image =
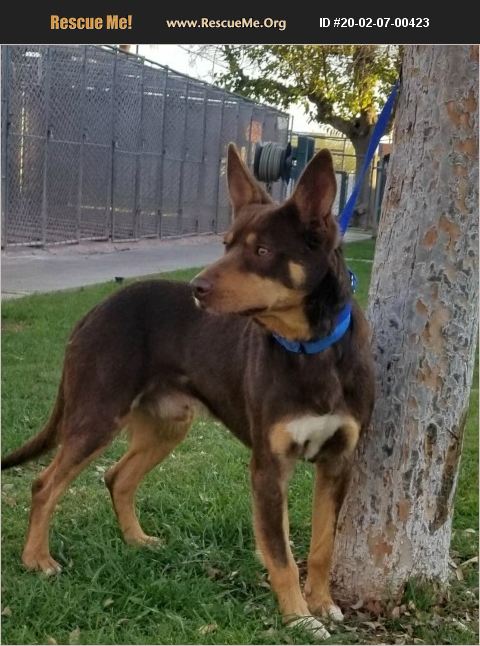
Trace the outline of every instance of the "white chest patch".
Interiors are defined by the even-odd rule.
[[[290,421],[286,424],[285,429],[290,435],[293,441],[302,447],[306,444],[304,455],[305,459],[312,459],[320,450],[323,444],[340,428],[350,423],[352,419],[348,416],[339,414],[329,414],[320,416],[313,415],[303,416]]]

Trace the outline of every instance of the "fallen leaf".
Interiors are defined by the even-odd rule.
[[[474,529],[472,528],[468,528],[464,530],[463,529],[464,533],[471,534],[475,534],[478,532]]]
[[[112,598],[107,598],[103,603],[103,607],[106,608],[107,608],[112,605],[113,605],[114,601]]]
[[[55,638],[51,636],[47,636],[47,638],[46,643],[50,645],[57,645],[58,643]]]
[[[7,617],[12,616],[12,611],[10,607],[6,606],[1,612],[1,616],[3,616]]]
[[[470,564],[477,563],[478,563],[478,556],[475,556],[460,564],[459,567],[462,568]]]
[[[348,632],[356,633],[359,630],[355,627],[351,626],[344,625],[346,626],[342,626],[342,629]]]
[[[67,642],[71,645],[79,644],[80,636],[80,629],[81,628],[77,627],[69,633],[69,642]]]
[[[461,629],[461,630],[468,631],[468,627],[456,618],[450,618],[451,622]]]
[[[456,568],[455,570],[455,574],[458,581],[463,581],[464,579],[463,573],[462,572],[460,568]]]
[[[361,625],[365,625],[373,630],[375,630],[382,625],[378,622],[366,621],[361,623],[363,624]]]
[[[215,623],[210,623],[212,624],[207,624],[202,626],[198,629],[198,633],[202,635],[204,635],[212,633],[216,631],[218,627],[219,626]]]

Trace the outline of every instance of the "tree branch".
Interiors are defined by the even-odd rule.
[[[334,114],[333,104],[329,100],[322,96],[311,93],[307,97],[315,106],[317,110],[317,121],[330,125],[349,138],[351,135],[353,124],[352,122],[339,116]]]

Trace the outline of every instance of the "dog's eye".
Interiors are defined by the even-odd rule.
[[[258,256],[266,256],[271,254],[269,253],[271,253],[269,249],[263,246],[258,246],[256,252]]]

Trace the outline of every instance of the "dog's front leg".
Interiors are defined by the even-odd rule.
[[[329,473],[328,468],[323,464],[317,464],[313,504],[311,545],[308,560],[308,574],[305,586],[305,592],[309,608],[312,613],[339,621],[343,621],[343,615],[339,607],[333,602],[330,592],[330,573],[337,516],[343,497],[347,476],[343,473],[333,477]]]
[[[301,624],[314,632],[316,637],[325,639],[330,635],[322,623],[312,617],[300,588],[298,569],[290,550],[288,532],[288,520],[287,487],[291,466],[272,454],[258,456],[254,453],[251,463],[251,472],[253,496],[253,513],[254,527],[257,549],[268,571],[272,588],[277,597],[283,619],[291,625]]]

